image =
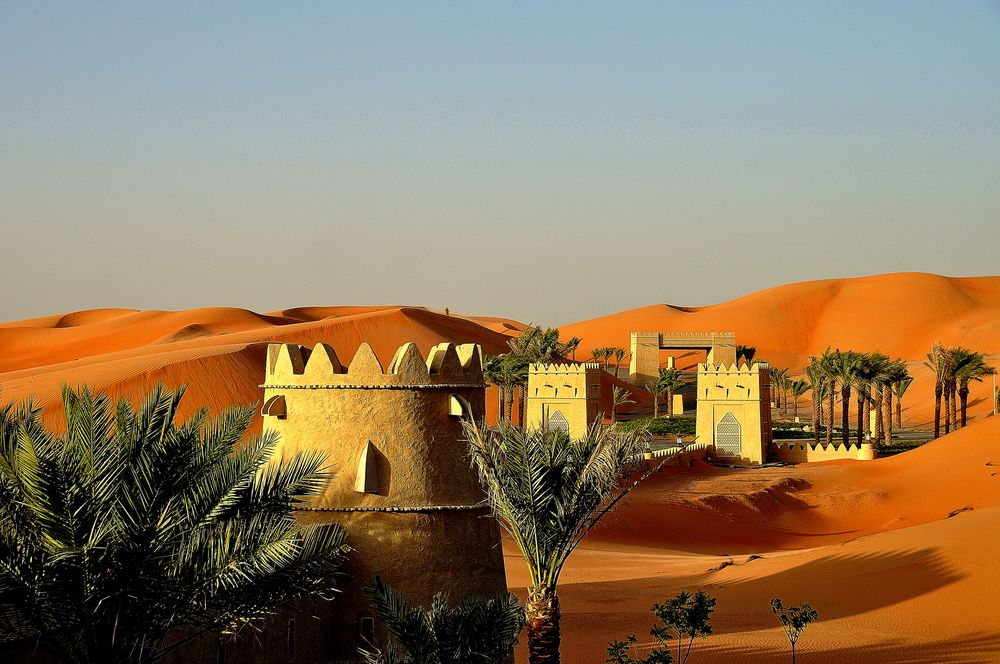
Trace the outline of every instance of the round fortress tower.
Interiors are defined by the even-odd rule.
[[[467,456],[461,421],[463,417],[484,418],[485,390],[479,346],[439,344],[424,358],[414,343],[401,346],[385,370],[368,344],[362,344],[346,369],[330,346],[321,343],[310,350],[293,344],[269,345],[264,390],[264,428],[281,434],[277,455],[285,458],[303,450],[326,453],[336,475],[323,494],[299,515],[304,522],[338,523],[344,526],[353,550],[336,601],[308,607],[319,620],[300,619],[294,645],[291,626],[288,646],[296,661],[358,661],[357,649],[371,636],[374,624],[360,591],[377,573],[401,590],[413,602],[426,605],[435,593],[445,591],[456,601],[466,594],[491,596],[506,590],[499,528],[483,503],[483,493]]]

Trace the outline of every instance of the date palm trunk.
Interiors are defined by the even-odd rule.
[[[559,600],[554,589],[546,586],[532,586],[529,590],[525,607],[526,613],[528,656],[529,664],[560,664],[560,615]]]
[[[957,413],[958,403],[958,399],[956,381],[953,379],[950,384],[951,396],[951,405],[950,409],[951,427],[953,431],[958,429],[958,418]]]
[[[831,380],[829,398],[827,418],[826,445],[832,445],[834,425],[835,421],[835,406],[836,386],[835,382]]]
[[[883,385],[883,420],[885,424],[884,435],[885,433],[885,443],[887,447],[892,445],[893,432],[892,409],[892,390],[890,384]]]
[[[668,419],[673,417],[673,390],[668,390],[666,394],[667,401],[666,402],[666,410]]]
[[[817,385],[814,385],[812,391],[812,422],[814,443],[818,446],[820,439],[821,405],[821,395]]]
[[[851,387],[850,382],[845,381],[842,386],[842,442],[845,447],[849,445],[850,433],[849,427],[850,421],[850,409]]]
[[[944,402],[944,434],[946,435],[950,433],[951,429],[950,413],[951,395],[950,385],[945,385],[944,388],[943,398]]]
[[[942,398],[943,386],[941,380],[937,380],[935,384],[935,400],[934,423],[934,438],[936,439],[940,437],[941,429],[941,418]]]
[[[883,395],[881,387],[877,383],[873,383],[873,389],[874,397],[871,406],[874,410],[875,420],[875,434],[874,439],[876,449],[882,445],[884,433],[883,410]]]
[[[901,409],[902,396],[897,397],[895,405],[896,421],[896,429],[902,429],[901,415],[902,407]]]
[[[859,386],[857,400],[857,427],[856,434],[857,444],[859,447],[864,443],[865,437],[864,406],[867,401],[863,391]]]
[[[961,415],[961,427],[964,428],[967,424],[967,413],[969,390],[968,385],[964,385],[958,390],[958,394],[961,401],[961,405],[960,409]]]

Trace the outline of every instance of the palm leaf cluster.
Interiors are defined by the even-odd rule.
[[[645,447],[645,431],[622,431],[595,423],[583,437],[573,440],[564,431],[542,429],[525,431],[501,422],[497,431],[487,430],[472,422],[465,422],[465,429],[473,462],[495,515],[517,544],[527,563],[533,585],[555,587],[566,559],[587,533],[634,485],[630,480],[639,467]]]
[[[0,639],[9,640],[30,636],[60,653],[62,659],[80,662],[147,662],[206,631],[235,630],[268,613],[280,602],[311,593],[328,593],[334,589],[334,574],[348,549],[339,526],[300,526],[293,517],[296,503],[323,490],[329,478],[322,454],[304,454],[269,466],[278,437],[271,433],[243,438],[255,414],[252,408],[233,408],[213,420],[203,408],[181,424],[174,423],[184,390],[169,391],[160,386],[151,392],[136,411],[125,399],[113,406],[106,396],[81,390],[63,389],[66,433],[55,433],[44,428],[39,410],[27,405],[0,408]]]
[[[850,412],[852,394],[856,399],[856,419],[855,428],[858,445],[863,443],[869,429],[869,422],[873,413],[875,426],[873,441],[875,445],[891,445],[894,427],[892,416],[893,397],[900,399],[906,388],[900,386],[911,382],[906,363],[900,359],[893,359],[880,352],[865,353],[853,351],[827,348],[822,355],[810,358],[810,362],[805,371],[813,397],[813,422],[816,442],[819,442],[821,412],[826,420],[826,444],[832,444],[835,426],[835,407],[839,395],[841,408],[841,444],[848,445],[851,437],[851,421]],[[824,409],[823,398],[828,401]]]
[[[361,653],[366,664],[502,664],[510,656],[525,622],[524,611],[513,594],[508,594],[485,600],[468,596],[452,607],[445,593],[435,595],[429,608],[413,607],[400,592],[377,576],[373,584],[365,589],[364,593],[373,611],[387,627],[392,635],[392,641],[369,651],[362,648]]]
[[[946,347],[937,342],[928,354],[926,364],[935,374],[935,439],[941,434],[942,397],[944,404],[943,421],[945,434],[967,425],[968,400],[971,382],[982,382],[984,378],[996,373],[996,369],[988,364],[984,353],[972,351],[964,347]]]
[[[559,330],[555,328],[543,328],[530,325],[512,339],[508,340],[509,353],[485,357],[483,368],[486,381],[498,387],[500,394],[500,412],[502,418],[511,421],[513,412],[514,393],[519,387],[522,391],[521,411],[522,421],[524,403],[523,392],[526,388],[530,364],[540,362],[550,362],[557,359],[573,356],[581,340],[575,337],[561,343]]]

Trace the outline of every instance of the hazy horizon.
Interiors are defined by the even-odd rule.
[[[163,309],[232,305],[262,311],[307,305],[412,304],[555,325],[658,302],[687,306],[708,305],[788,282],[905,271],[958,275],[997,275],[1000,240],[1000,4],[984,3],[845,3],[833,8],[780,2],[727,7],[720,4],[408,5],[216,3],[131,4],[7,3],[0,5],[0,221],[6,248],[0,271],[6,290],[0,321],[96,307]]]

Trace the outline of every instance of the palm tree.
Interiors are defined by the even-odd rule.
[[[520,420],[523,425],[525,420],[526,392],[530,364],[541,362],[548,362],[565,357],[574,352],[581,340],[575,337],[564,343],[559,341],[559,330],[554,328],[545,328],[529,325],[514,338],[508,340],[509,352],[498,356],[488,356],[484,361],[484,376],[487,381],[500,388],[501,414],[498,419],[512,420],[515,389],[520,389]]]
[[[752,346],[742,345],[737,345],[736,356],[738,364],[740,358],[742,357],[747,365],[751,363],[756,353],[756,348]]]
[[[617,420],[618,407],[636,403],[631,398],[631,393],[627,390],[617,386],[613,386],[612,391],[612,416],[611,420],[614,424]]]
[[[644,388],[649,391],[652,397],[654,410],[653,415],[654,419],[659,417],[659,406],[660,398],[666,390],[661,381],[657,380],[655,381],[650,381]]]
[[[788,369],[779,369],[776,367],[770,367],[770,381],[772,386],[777,390],[775,393],[775,405],[780,408],[783,406],[783,398],[788,379],[787,373]]]
[[[994,374],[996,370],[985,362],[985,354],[976,352],[971,354],[970,358],[958,368],[956,372],[958,385],[958,396],[961,401],[961,427],[965,427],[967,423],[967,412],[970,381],[982,382],[983,378]]]
[[[867,354],[868,386],[868,407],[866,411],[866,418],[870,418],[870,414],[874,411],[875,417],[875,444],[881,446],[885,430],[883,402],[883,384],[891,378],[892,362],[888,356],[879,352]]]
[[[527,376],[529,364],[528,359],[513,353],[506,354],[486,357],[483,364],[484,380],[498,387],[499,401],[498,420],[512,421],[515,388],[520,386]]]
[[[436,594],[429,608],[413,607],[399,591],[376,576],[372,585],[364,589],[365,596],[373,611],[388,628],[394,640],[381,646],[372,645],[372,650],[359,650],[366,664],[502,664],[508,660],[525,624],[525,614],[514,595],[508,594],[485,600],[468,596],[454,606],[450,606],[447,595]]]
[[[612,356],[613,350],[609,347],[597,347],[591,350],[592,359],[596,362],[601,362],[604,370],[607,371],[610,357]]]
[[[674,394],[684,388],[687,384],[681,371],[672,367],[660,369],[657,381],[660,385],[667,396],[667,418],[673,417],[673,398]]]
[[[805,370],[805,374],[809,382],[809,385],[812,392],[812,424],[814,443],[818,445],[820,440],[820,429],[822,418],[822,402],[825,386],[826,388],[826,376],[819,360],[815,357],[810,357],[810,361]]]
[[[614,348],[610,349],[615,359],[615,369],[614,376],[617,378],[620,372],[620,365],[626,353],[626,349],[619,347]]]
[[[827,423],[827,427],[825,439],[825,444],[828,446],[832,445],[835,419],[835,406],[836,392],[835,388],[836,360],[829,347],[828,347],[819,358],[819,367],[825,377],[828,390],[828,412],[826,413]]]
[[[795,380],[790,383],[790,389],[792,397],[794,413],[794,417],[798,419],[798,399],[808,391],[810,390],[810,383],[805,380]]]
[[[862,363],[861,355],[852,351],[843,352],[838,348],[835,352],[831,353],[828,362],[828,373],[832,387],[838,381],[841,386],[841,401],[842,445],[847,446],[850,440],[850,403],[852,384],[858,379],[858,373]]]
[[[935,373],[935,382],[934,395],[935,399],[934,424],[934,439],[940,438],[941,420],[942,397],[944,390],[945,377],[947,370],[948,358],[944,348],[940,342],[936,342],[927,356],[927,360],[924,364]]]
[[[902,424],[901,416],[902,408],[901,403],[903,397],[907,390],[914,380],[910,375],[893,383],[892,390],[896,399],[895,407],[896,427],[902,429]]]
[[[581,338],[574,336],[564,343],[562,345],[563,354],[568,356],[572,361],[576,362],[576,352],[579,346],[582,342]]]
[[[891,446],[894,432],[892,413],[893,390],[895,385],[909,376],[905,361],[898,359],[889,362],[885,369],[882,386],[884,412],[881,417],[884,424],[885,442],[887,446]]]
[[[627,432],[595,423],[583,437],[573,440],[564,431],[546,430],[522,431],[502,423],[497,430],[485,430],[475,423],[466,421],[464,425],[472,459],[494,514],[516,544],[527,566],[530,576],[526,607],[529,664],[559,664],[560,606],[557,590],[560,575],[569,556],[590,530],[626,495],[640,482],[661,466],[648,470],[636,482],[631,479],[642,463],[646,432],[642,430]]]
[[[0,641],[29,636],[59,653],[60,660],[82,663],[145,664],[209,632],[234,631],[270,613],[275,606],[290,599],[335,591],[335,575],[348,550],[343,530],[337,525],[299,525],[294,510],[305,498],[322,493],[330,477],[323,454],[302,454],[268,465],[279,439],[274,432],[243,438],[255,416],[255,408],[233,408],[211,421],[203,408],[182,424],[174,421],[185,389],[169,391],[160,386],[147,395],[137,412],[125,399],[113,406],[106,395],[64,388],[65,434],[46,430],[38,410],[28,405],[0,408],[0,617]]]

